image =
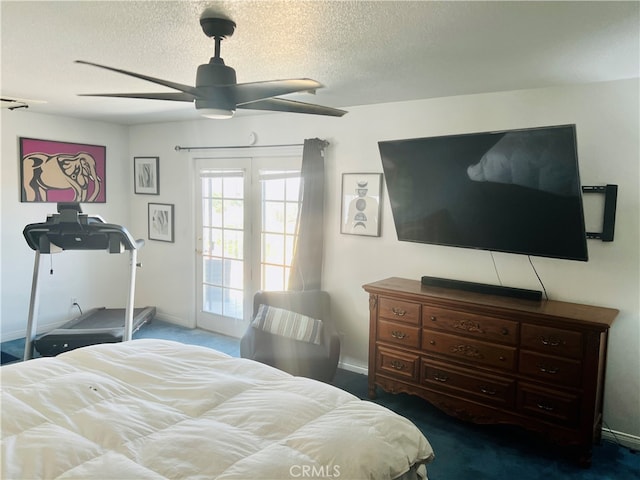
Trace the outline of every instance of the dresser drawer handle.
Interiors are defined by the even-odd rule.
[[[480,391],[484,394],[490,395],[492,396],[496,395],[497,391],[493,389],[485,386],[481,386],[480,389]]]
[[[504,335],[508,335],[509,333],[509,332],[508,328],[504,327],[501,330],[501,334]]]
[[[547,366],[542,364],[538,364],[537,366],[540,372],[550,374],[557,374],[560,368],[552,366]]]
[[[403,339],[405,338],[409,336],[405,333],[401,331],[392,331],[391,334],[392,337],[398,339]]]
[[[436,344],[435,340],[430,340],[429,343],[430,345],[434,345]]]
[[[542,410],[551,412],[552,411],[556,410],[555,409],[552,405],[547,404],[543,402],[539,402],[541,403],[537,403],[537,407]]]
[[[559,338],[555,337],[546,337],[542,336],[540,339],[542,344],[546,346],[554,346],[552,347],[558,346],[565,343]]]
[[[467,320],[459,320],[454,322],[452,326],[457,329],[463,330],[472,333],[478,333],[482,334],[486,333],[482,329],[480,323],[474,322]]]
[[[406,365],[402,362],[400,361],[394,360],[390,362],[390,363],[393,368],[397,370],[402,370],[404,369]]]
[[[430,315],[430,320],[434,322],[437,321],[437,317],[432,315],[431,317]]]
[[[444,383],[448,381],[449,379],[450,378],[446,375],[442,375],[438,373],[436,373],[433,378],[437,381],[440,382]]]
[[[397,316],[402,317],[407,313],[406,311],[398,307],[393,307],[392,309],[392,313]]]

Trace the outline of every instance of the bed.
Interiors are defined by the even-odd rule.
[[[2,386],[2,478],[7,480],[91,478],[110,479],[283,479],[306,478],[377,479],[407,479],[426,478],[426,464],[435,457],[429,442],[412,422],[378,405],[326,384],[289,374],[251,360],[235,358],[209,348],[162,340],[142,339],[127,342],[93,345],[51,357],[3,366],[0,371]]]

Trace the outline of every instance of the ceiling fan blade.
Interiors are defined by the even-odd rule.
[[[79,96],[109,97],[143,99],[166,100],[174,101],[193,102],[196,97],[190,93],[182,92],[168,92],[166,93],[119,93],[109,94],[105,93],[97,94],[79,94]]]
[[[93,66],[130,76],[171,88],[177,90],[194,95],[194,96],[198,94],[198,90],[194,87],[156,78],[141,74],[107,66],[80,60],[76,60],[75,63],[78,63]]]
[[[255,102],[247,103],[241,105],[237,105],[237,108],[274,111],[323,115],[340,117],[347,113],[347,111],[319,105],[306,103],[280,98],[268,98],[270,99],[259,100]]]
[[[324,86],[315,80],[304,78],[294,79],[277,80],[247,83],[238,84],[233,87],[235,94],[235,100],[238,105],[246,103],[292,93],[304,91],[313,91]]]

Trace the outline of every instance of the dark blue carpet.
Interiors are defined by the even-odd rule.
[[[420,398],[404,394],[389,394],[378,389],[378,398],[374,401],[408,418],[417,425],[429,440],[437,457],[428,467],[429,480],[640,480],[640,454],[634,454],[626,448],[609,441],[603,441],[593,449],[593,463],[591,469],[583,469],[566,456],[566,452],[546,443],[538,437],[515,427],[476,425],[451,418]],[[192,330],[155,320],[135,334],[133,338],[160,338],[209,347],[239,357],[239,340],[199,330]],[[367,376],[339,369],[334,380],[333,384],[363,399],[368,399]],[[25,339],[2,343],[2,350],[21,357]]]
[[[608,441],[594,446],[592,467],[584,470],[566,456],[567,452],[546,443],[537,436],[516,427],[476,425],[460,421],[448,416],[420,398],[405,394],[389,394],[378,389],[378,398],[374,401],[408,418],[417,425],[429,440],[436,454],[434,462],[428,466],[429,480],[494,480],[498,479],[533,480],[579,479],[584,480],[625,480],[640,479],[640,454],[633,454],[627,449]],[[368,385],[366,376],[339,369],[333,384],[367,400]]]
[[[0,364],[3,365],[14,362],[19,360],[19,358],[3,351],[0,351]]]

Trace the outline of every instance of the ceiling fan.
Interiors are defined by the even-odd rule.
[[[235,70],[225,64],[220,55],[220,44],[223,39],[232,35],[236,26],[235,22],[227,18],[209,17],[204,16],[199,20],[205,35],[215,40],[215,53],[208,63],[198,66],[195,87],[181,84],[136,73],[76,59],[76,63],[90,65],[162,85],[178,91],[166,93],[146,93],[82,94],[80,96],[92,96],[149,99],[190,102],[195,102],[195,108],[204,116],[210,118],[231,118],[237,108],[335,116],[343,116],[346,111],[325,106],[301,102],[277,97],[281,95],[304,91],[313,93],[324,86],[315,80],[305,78],[267,81],[237,84]]]

